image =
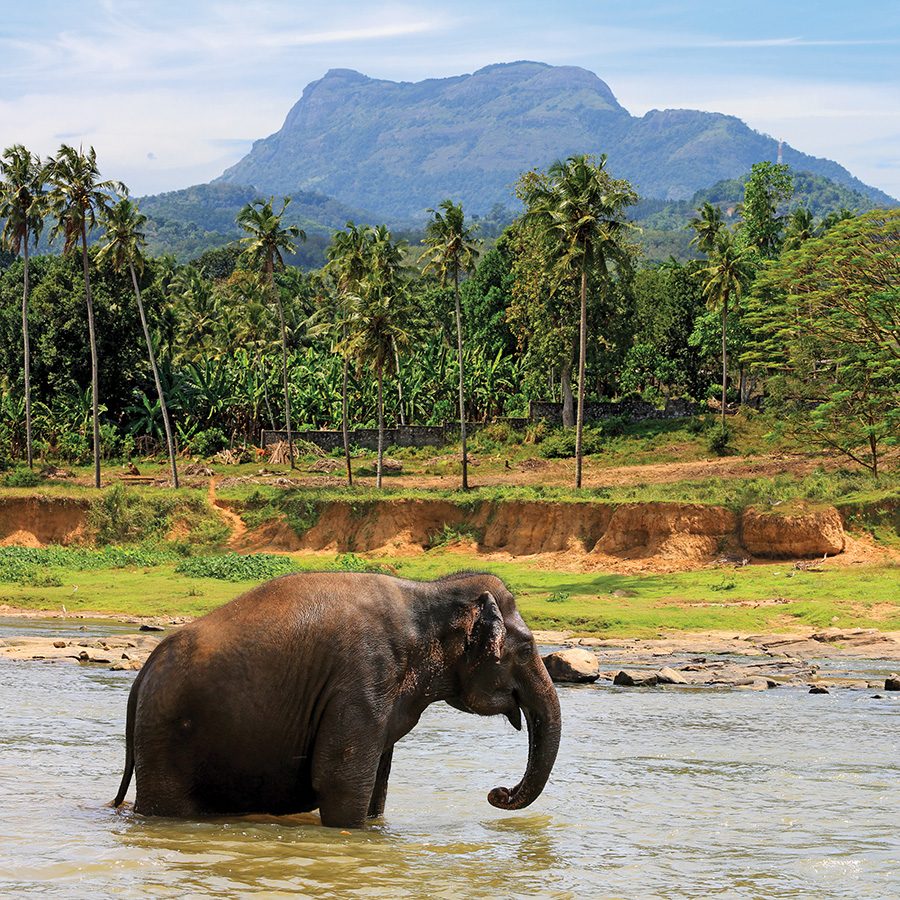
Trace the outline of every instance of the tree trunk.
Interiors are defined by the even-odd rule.
[[[380,361],[377,365],[377,406],[378,428],[377,454],[376,485],[377,489],[382,489],[383,463],[383,450],[384,428],[383,403],[383,365]]]
[[[727,346],[726,342],[727,328],[728,297],[727,292],[723,298],[721,338],[722,354],[722,377],[721,400],[721,422],[723,429],[726,427],[726,407],[727,375]]]
[[[260,375],[263,384],[264,400],[269,418],[270,427],[273,432],[276,430],[276,426],[274,416],[272,409],[267,386],[267,374],[263,356],[259,358],[260,371]]]
[[[269,287],[276,300],[279,317],[282,355],[282,369],[285,411],[285,420],[287,436],[290,468],[295,469],[295,462],[292,438],[290,402],[287,363],[287,342],[285,318],[280,294],[274,282],[274,268],[273,263],[270,258],[267,262],[267,275]]]
[[[347,480],[348,486],[352,486],[353,482],[349,440],[348,419],[348,372],[349,366],[347,358],[343,356],[342,389],[342,434],[347,473]]]
[[[22,309],[22,325],[24,360],[25,423],[26,429],[26,455],[28,468],[33,468],[32,430],[31,405],[30,352],[30,340],[28,324],[28,306],[30,289],[28,243],[29,245],[29,232],[26,224],[24,235],[23,253],[24,269],[24,283]]]
[[[88,326],[91,357],[92,381],[92,415],[94,466],[94,485],[98,490],[101,486],[99,417],[98,402],[99,382],[98,359],[93,308],[89,272],[89,260],[88,255],[86,225],[81,223],[83,273],[88,317]]]
[[[395,340],[393,343],[393,350],[397,383],[400,425],[405,427],[406,423],[403,401],[402,383],[399,354]]]
[[[136,274],[133,264],[129,261],[129,267],[143,330],[147,347],[149,360],[160,405],[174,488],[178,489],[179,483],[173,436],[168,412],[151,338]]]
[[[574,400],[571,383],[571,370],[572,368],[571,359],[567,359],[561,368],[560,377],[560,383],[562,410],[562,423],[564,427],[574,427],[575,423]]]
[[[456,303],[456,356],[459,363],[459,434],[462,445],[462,489],[466,492],[469,488],[469,456],[466,450],[466,397],[463,376],[463,346],[462,323],[462,310],[459,304],[459,269],[453,269],[453,297]]]
[[[576,489],[580,489],[582,485],[584,404],[585,388],[586,348],[586,333],[587,329],[586,316],[587,276],[586,262],[582,262],[580,308],[578,382],[577,422],[576,427],[576,468],[575,485]]]

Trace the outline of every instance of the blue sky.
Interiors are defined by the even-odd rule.
[[[334,0],[328,3],[173,0],[31,0],[23,5],[4,0],[0,44],[0,147],[19,141],[46,155],[62,142],[94,144],[105,176],[124,180],[138,194],[178,188],[213,178],[247,151],[252,141],[276,131],[305,85],[333,67],[351,67],[374,77],[411,81],[470,72],[490,63],[526,59],[587,67],[607,82],[622,104],[636,115],[653,108],[687,107],[730,113],[806,152],[836,159],[862,179],[900,198],[900,0],[705,2],[694,0],[557,0],[553,2],[458,0],[451,4]]]

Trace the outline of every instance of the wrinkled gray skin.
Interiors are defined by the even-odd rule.
[[[511,788],[496,787],[487,795],[490,803],[502,809],[520,809],[540,795],[557,756],[561,727],[558,698],[529,632],[502,580],[488,574],[462,573],[432,582],[416,582],[376,574],[308,573],[285,576],[264,584],[168,636],[156,648],[134,682],[128,702],[125,771],[114,805],[122,804],[133,771],[137,780],[135,809],[139,814],[178,817],[255,813],[286,814],[319,809],[325,826],[358,827],[383,813],[394,744],[415,726],[426,706],[442,699],[462,711],[485,715],[503,714],[519,730],[523,713],[529,729],[528,767],[520,783]]]

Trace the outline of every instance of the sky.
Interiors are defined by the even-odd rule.
[[[622,105],[637,116],[655,108],[693,108],[731,114],[805,152],[837,160],[864,181],[900,198],[900,0],[752,0],[615,0],[459,0],[446,4],[388,1],[310,3],[305,0],[176,0],[0,0],[0,148],[19,142],[46,156],[62,143],[94,145],[104,177],[122,180],[138,195],[176,189],[209,180],[246,154],[254,140],[276,132],[305,86],[332,68],[351,68],[376,78],[410,81],[468,73],[491,63],[525,59],[588,68],[607,82]]]

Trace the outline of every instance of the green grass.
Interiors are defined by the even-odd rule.
[[[327,570],[356,571],[378,568],[411,578],[426,579],[462,569],[490,571],[504,579],[517,596],[518,606],[531,628],[563,629],[582,634],[613,636],[651,636],[670,631],[776,631],[798,627],[853,626],[900,630],[900,569],[893,567],[829,569],[823,572],[796,571],[788,564],[755,565],[733,570],[708,569],[697,572],[660,575],[618,575],[606,573],[565,573],[525,563],[486,562],[478,557],[435,550],[418,557],[363,559],[354,555],[293,557],[254,555],[236,563],[231,553],[176,562],[162,553],[130,561],[117,548],[95,551],[48,548],[39,565],[45,583],[38,586],[21,579],[6,580],[15,573],[1,569],[0,603],[34,609],[61,609],[135,615],[200,615],[225,602],[272,574],[269,567],[275,565],[279,571]],[[239,578],[253,571],[261,578]],[[614,596],[613,591],[625,591],[629,596]],[[734,581],[733,585],[722,591],[721,584]]]

